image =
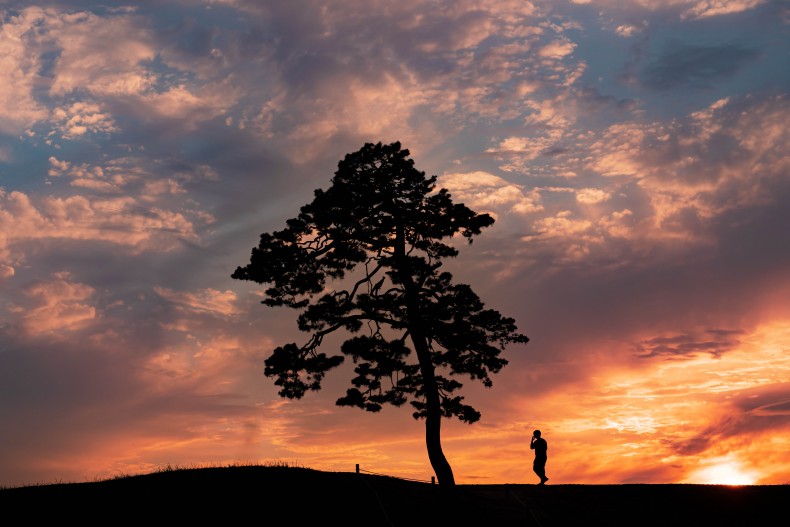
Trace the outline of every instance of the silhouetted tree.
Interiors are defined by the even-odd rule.
[[[436,176],[427,177],[415,168],[408,151],[397,142],[387,145],[368,143],[339,162],[329,190],[315,190],[313,202],[302,207],[298,217],[287,220],[285,230],[262,234],[247,266],[237,268],[231,278],[271,285],[261,303],[268,306],[285,306],[301,311],[297,319],[299,330],[312,334],[305,344],[289,343],[275,349],[265,361],[264,375],[275,378],[281,397],[299,399],[309,390],[319,390],[325,374],[350,356],[356,366],[351,388],[335,404],[378,412],[386,402],[399,407],[407,401],[415,408],[414,419],[426,419],[426,442],[429,458],[440,485],[454,486],[454,475],[441,447],[440,429],[442,416],[474,424],[481,414],[455,393],[463,384],[449,377],[465,375],[489,387],[493,384],[488,373],[497,373],[508,362],[499,355],[508,343],[526,343],[528,338],[518,332],[513,320],[487,308],[467,284],[452,284],[452,274],[440,271],[443,259],[457,256],[458,250],[440,241],[460,233],[469,241],[495,220],[488,214],[477,214],[462,204],[454,204],[447,189],[435,190]],[[318,350],[325,336],[342,328],[353,335],[340,346],[340,354],[328,355]]]

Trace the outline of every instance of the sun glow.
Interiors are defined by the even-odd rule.
[[[739,462],[728,459],[720,458],[712,461],[710,465],[704,467],[692,473],[688,481],[692,483],[726,485],[753,485],[758,478],[757,474],[752,471],[744,470]]]

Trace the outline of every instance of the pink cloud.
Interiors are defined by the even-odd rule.
[[[35,7],[22,10],[18,15],[8,17],[0,26],[0,40],[2,47],[0,54],[0,69],[5,73],[0,78],[0,112],[4,116],[0,123],[0,133],[17,134],[34,123],[47,117],[48,111],[45,107],[38,103],[33,93],[37,83],[40,61],[34,49],[30,50],[30,29],[44,13],[43,9]]]
[[[8,193],[0,193],[0,226],[3,233],[0,237],[0,253],[8,255],[14,245],[37,239],[64,239],[104,241],[127,247],[135,253],[151,250],[171,250],[180,245],[180,239],[198,241],[193,223],[182,214],[154,207],[142,209],[133,197],[107,198],[103,199],[74,196],[65,198],[47,197],[40,199],[37,204],[27,195],[18,191]]]
[[[140,63],[154,58],[156,54],[149,32],[134,15],[126,14],[104,17],[85,12],[56,14],[51,12],[41,19],[49,31],[49,38],[56,42],[61,50],[51,90],[52,95],[65,95],[75,90],[83,89],[96,94],[136,94],[150,89],[153,84],[153,78]]]
[[[22,310],[20,322],[23,329],[28,335],[38,335],[44,333],[73,331],[84,328],[93,323],[97,317],[96,308],[88,302],[94,297],[95,290],[91,286],[72,281],[68,272],[55,273],[52,280],[32,285],[25,289],[25,294],[33,300],[33,305]]]
[[[235,315],[239,313],[239,309],[237,305],[238,297],[233,291],[221,291],[210,288],[195,292],[181,292],[162,287],[155,287],[155,292],[162,297],[177,305],[194,312],[211,314],[217,316],[227,317]]]

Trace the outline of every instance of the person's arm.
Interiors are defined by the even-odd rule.
[[[533,436],[531,440],[530,447],[530,449],[535,449],[535,439],[537,439]]]

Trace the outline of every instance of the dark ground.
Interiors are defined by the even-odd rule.
[[[295,467],[238,466],[219,468],[178,469],[87,483],[63,483],[0,489],[0,509],[3,520],[14,519],[15,525],[38,525],[45,521],[67,524],[129,524],[143,522],[166,522],[231,525],[244,523],[260,526],[312,526],[317,525],[360,526],[515,526],[559,527],[572,526],[762,526],[787,525],[790,496],[790,485],[728,487],[715,485],[662,484],[594,485],[458,485],[451,492],[437,485],[363,473],[321,471]]]

